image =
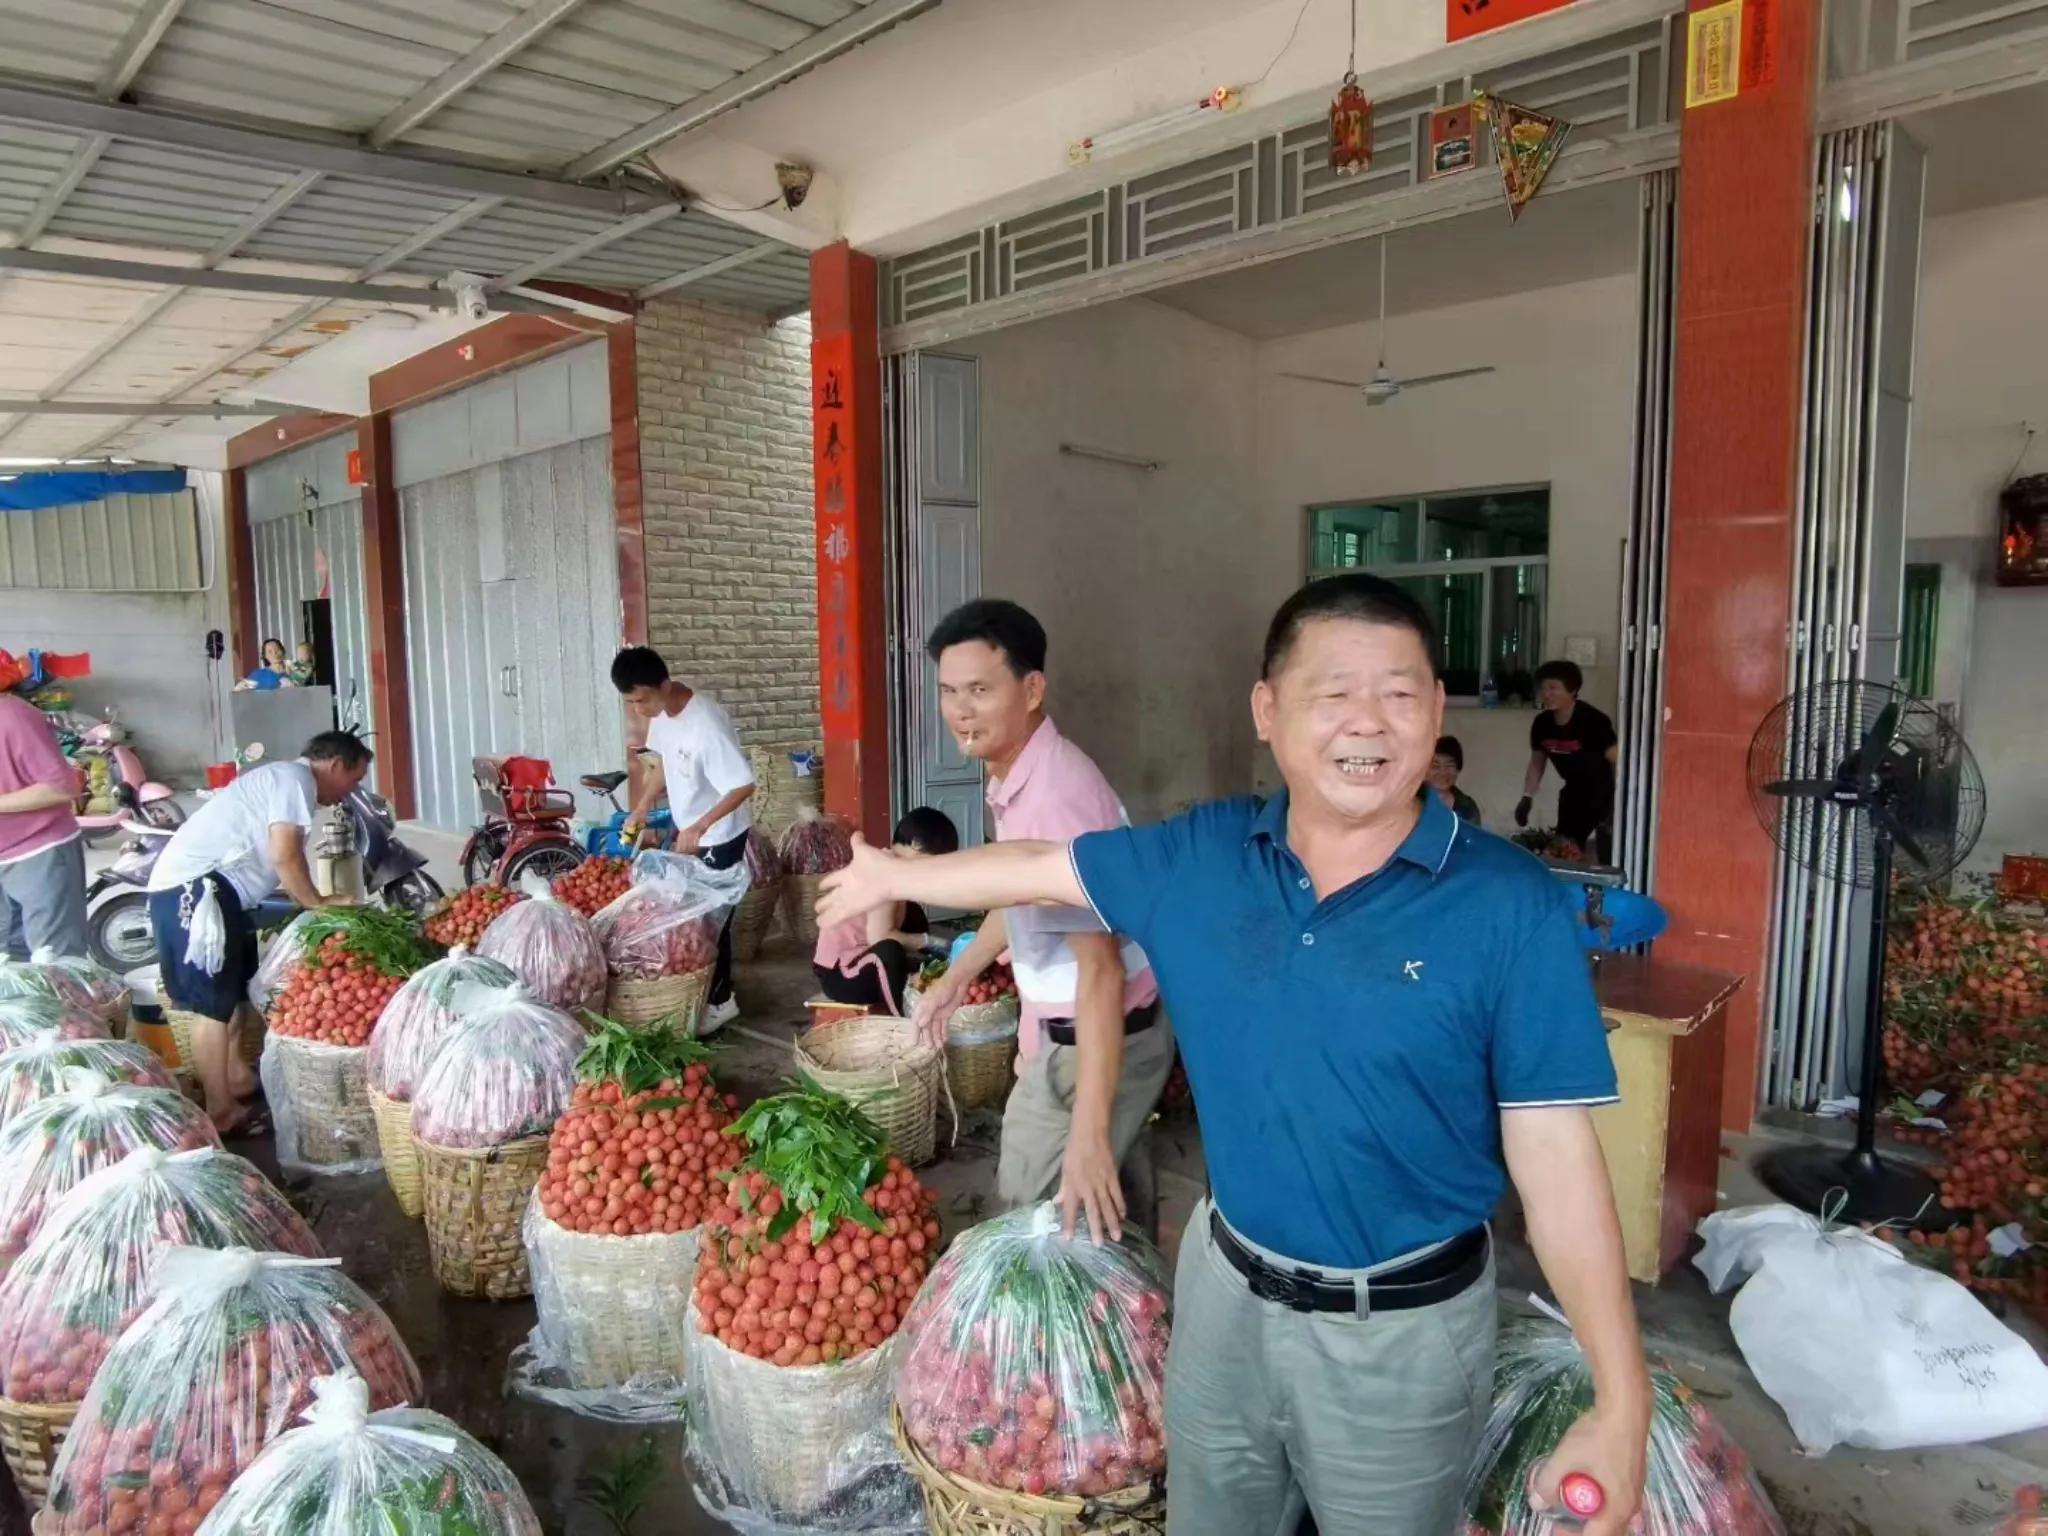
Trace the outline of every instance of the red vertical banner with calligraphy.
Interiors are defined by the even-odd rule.
[[[826,809],[859,827],[872,842],[887,841],[891,790],[886,707],[880,376],[875,262],[842,243],[814,252],[811,265],[813,462],[818,595],[820,716],[824,740]]]

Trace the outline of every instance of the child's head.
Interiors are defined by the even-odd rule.
[[[300,642],[296,648],[296,657],[299,662],[309,666],[314,663],[316,654],[314,646],[309,642]]]
[[[945,813],[930,807],[919,807],[906,813],[892,832],[892,851],[899,856],[930,856],[950,854],[959,850],[959,836],[956,827]]]

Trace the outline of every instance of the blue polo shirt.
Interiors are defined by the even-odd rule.
[[[1287,845],[1287,797],[1207,803],[1165,823],[1085,835],[1071,847],[1076,873],[1105,925],[1139,942],[1151,959],[1196,1098],[1214,1198],[1227,1221],[1251,1240],[1310,1265],[1363,1269],[1457,1235],[1488,1219],[1506,1185],[1498,1116],[1516,1107],[1598,1104],[1616,1099],[1616,1080],[1567,888],[1526,852],[1463,821],[1430,794],[1415,828],[1384,867],[1318,902],[1304,866]]]

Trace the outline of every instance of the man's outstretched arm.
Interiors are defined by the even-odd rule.
[[[911,860],[896,858],[886,851],[873,849],[856,836],[852,864],[822,881],[818,904],[818,921],[824,926],[863,916],[878,906],[900,901],[916,901],[925,905],[970,910],[1039,905],[1089,906],[1088,899],[1075,873],[1067,845],[1053,842],[1004,842],[945,856]]]

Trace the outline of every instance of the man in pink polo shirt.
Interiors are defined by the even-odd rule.
[[[1061,1194],[1107,1201],[1142,1230],[1153,1231],[1156,1201],[1149,1144],[1143,1133],[1172,1066],[1174,1048],[1149,963],[1138,946],[1109,932],[1086,908],[1039,906],[992,911],[973,942],[920,1004],[920,1022],[936,1036],[972,981],[1008,948],[1023,1007],[1018,1078],[1005,1109],[997,1182],[998,1196],[1014,1207]],[[1128,825],[1124,809],[1099,769],[1079,747],[1062,737],[1045,713],[1047,636],[1036,618],[1015,603],[983,598],[957,608],[932,631],[927,650],[937,665],[941,712],[964,754],[985,764],[997,840],[1064,840]],[[1086,1080],[1113,1095],[1107,1113],[1077,1114],[1076,1090]],[[1107,1135],[1069,1135],[1074,1123],[1108,1126]],[[1100,1070],[1082,1073],[1083,1056]]]
[[[73,808],[78,789],[77,773],[64,758],[47,716],[16,695],[0,693],[0,954],[23,960],[34,950],[48,948],[66,956],[86,954],[87,924],[83,846]]]

